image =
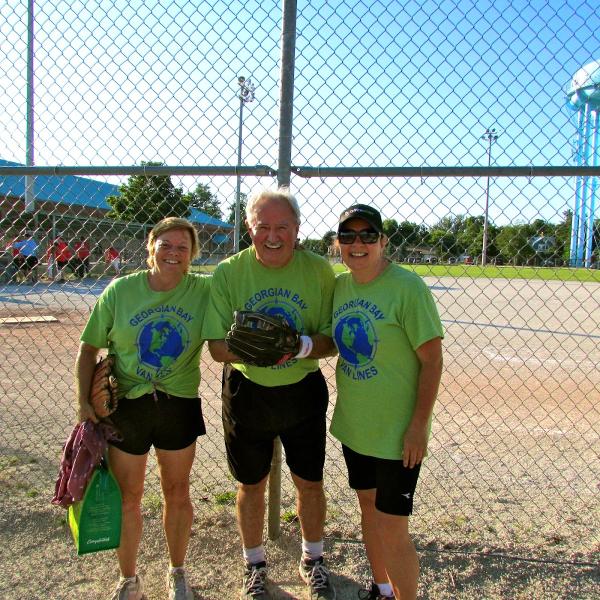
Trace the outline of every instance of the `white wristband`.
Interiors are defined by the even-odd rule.
[[[313,341],[311,337],[306,335],[302,335],[300,339],[301,341],[300,351],[296,354],[295,358],[305,358],[309,356],[313,349]]]

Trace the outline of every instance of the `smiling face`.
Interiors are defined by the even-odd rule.
[[[370,244],[362,242],[357,235],[351,244],[343,244],[338,242],[343,261],[351,272],[355,280],[362,283],[365,283],[375,278],[382,270],[387,263],[384,258],[385,248],[387,244],[387,240],[386,236],[382,234],[375,243]],[[357,218],[344,223],[341,230],[357,232],[366,231],[372,232],[374,230],[372,226],[364,220]]]
[[[299,226],[296,216],[287,201],[278,199],[267,198],[257,203],[254,209],[251,222],[247,221],[248,230],[255,249],[257,258],[263,265],[273,268],[282,267],[289,263],[292,258],[299,230]]]
[[[184,229],[171,229],[157,236],[155,241],[151,250],[152,265],[152,271],[161,275],[175,276],[177,275],[182,276],[188,271],[192,258],[192,241],[190,233]]]

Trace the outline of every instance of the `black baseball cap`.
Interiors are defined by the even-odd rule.
[[[370,206],[363,204],[356,204],[344,210],[340,216],[339,220],[338,231],[341,229],[343,224],[352,219],[358,218],[365,221],[379,233],[383,232],[382,218],[378,210]]]

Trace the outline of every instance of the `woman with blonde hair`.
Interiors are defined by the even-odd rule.
[[[195,227],[185,219],[169,217],[156,224],[148,236],[148,269],[113,280],[100,296],[83,331],[76,363],[76,375],[79,422],[88,419],[98,421],[89,400],[99,350],[106,347],[114,362],[113,370],[118,380],[118,407],[110,418],[123,439],[109,445],[109,464],[121,488],[123,513],[121,543],[117,553],[121,576],[112,600],[141,600],[143,596],[142,582],[137,572],[137,555],[142,533],[141,505],[148,452],[154,445],[164,500],[163,523],[170,559],[167,583],[169,600],[192,600],[193,593],[183,568],[194,514],[189,494],[189,477],[195,454],[196,438],[205,433],[201,404],[198,394],[200,379],[199,363],[202,346],[201,329],[209,288],[209,278],[189,273],[190,264],[200,251]]]

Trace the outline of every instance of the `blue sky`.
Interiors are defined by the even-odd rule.
[[[317,166],[463,166],[487,164],[486,143],[480,138],[487,127],[496,127],[501,135],[491,149],[494,165],[564,165],[573,162],[574,119],[565,106],[565,88],[578,68],[600,57],[600,15],[592,0],[391,2],[387,1],[298,1],[293,164]],[[236,164],[239,109],[237,76],[248,76],[256,83],[256,100],[244,107],[244,163],[277,166],[277,155],[281,5],[274,1],[85,1],[46,0],[36,3],[36,164],[100,165],[138,164],[143,160],[159,160],[171,165]],[[483,214],[485,179],[302,180],[293,176],[292,185],[300,200],[306,222],[300,233],[306,238],[334,227],[341,208],[357,200],[376,203],[386,217],[431,223],[448,214]],[[25,78],[26,2],[6,1],[0,15],[1,54],[0,83],[5,91],[0,125],[0,158],[25,162]],[[494,179],[490,188],[490,218],[498,224],[541,217],[557,220],[572,201],[574,182],[570,179]],[[226,208],[234,198],[235,178],[185,179],[180,184],[192,188],[197,181],[208,182]],[[273,180],[248,178],[241,184],[244,192]]]

